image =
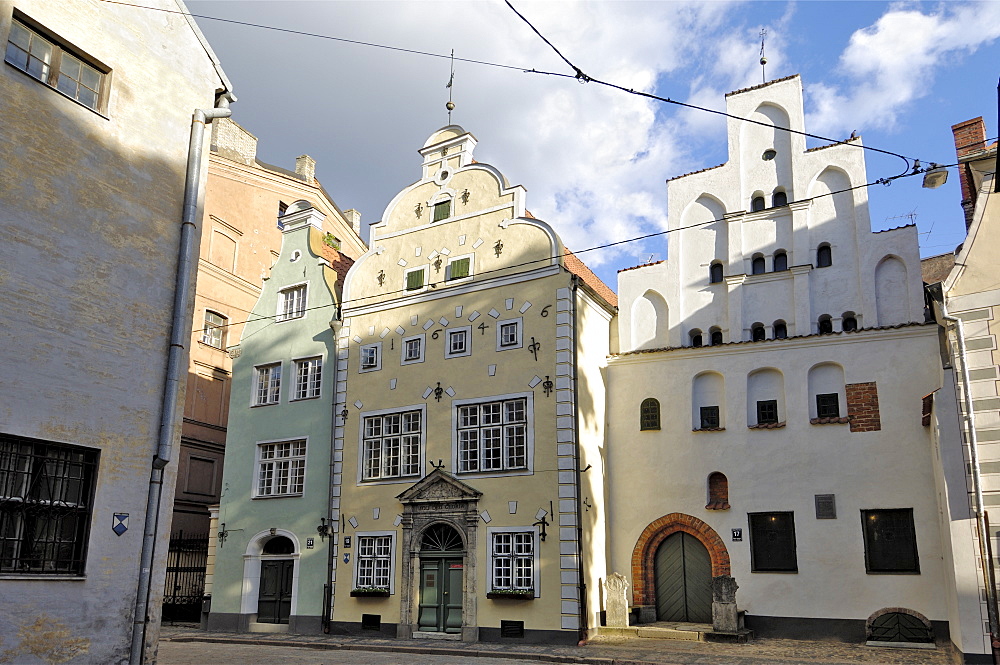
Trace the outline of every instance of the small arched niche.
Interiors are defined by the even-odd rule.
[[[907,270],[904,263],[897,257],[890,255],[882,259],[877,266],[875,272],[876,309],[878,319],[877,326],[883,326],[893,325],[908,322]]]
[[[632,304],[632,317],[631,321],[632,343],[632,349],[654,348],[668,345],[668,331],[669,327],[668,314],[668,307],[664,298],[654,290],[648,290]]]
[[[776,272],[786,271],[788,268],[788,260],[786,250],[780,249],[775,251],[773,258],[773,271]]]
[[[821,243],[817,249],[817,263],[816,267],[820,268],[823,267],[828,267],[832,265],[832,249],[829,243]]]
[[[721,330],[718,326],[712,326],[710,329],[710,345],[714,346],[723,344],[723,334]]]
[[[851,311],[843,312],[842,319],[842,331],[847,332],[852,332],[858,330],[858,321],[855,312]]]
[[[819,316],[817,323],[818,334],[829,334],[833,333],[833,326],[832,317],[828,314],[824,314]]]
[[[787,325],[784,320],[778,319],[773,324],[773,339],[784,339],[788,337],[787,329]]]
[[[773,192],[772,197],[772,207],[779,207],[788,205],[788,199],[787,194],[782,188],[778,188]]]
[[[845,372],[842,366],[832,362],[825,362],[814,365],[808,373],[809,406],[810,420],[821,419],[827,421],[840,418],[846,414]]]
[[[752,256],[751,265],[751,274],[755,275],[764,274],[766,271],[766,262],[762,253],[756,253]]]
[[[751,325],[751,341],[764,341],[766,338],[766,333],[765,326],[761,322],[757,322]]]
[[[704,343],[703,334],[701,330],[697,328],[690,330],[689,336],[690,342],[690,346],[695,347],[701,347]]]
[[[706,509],[711,510],[726,510],[730,509],[728,486],[728,479],[725,474],[718,472],[713,472],[708,476],[707,483],[707,500]]]
[[[710,264],[709,271],[710,283],[719,283],[723,281],[724,275],[724,269],[722,263],[719,261],[714,261]]]
[[[692,383],[692,430],[709,430],[725,428],[725,388],[723,374],[709,371],[696,375]]]
[[[761,427],[768,428],[782,424],[785,420],[785,400],[783,378],[781,371],[775,368],[763,368],[751,372],[747,378],[747,423],[749,427]]]

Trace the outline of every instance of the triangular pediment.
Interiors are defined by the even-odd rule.
[[[396,497],[402,504],[415,503],[471,501],[476,501],[482,496],[481,492],[459,480],[449,473],[440,469],[436,469]]]

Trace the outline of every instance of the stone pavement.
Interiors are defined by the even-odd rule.
[[[190,663],[210,663],[214,665],[256,665],[267,662],[350,663],[383,663],[452,662],[455,657],[472,657],[513,664],[522,661],[569,663],[592,665],[947,665],[955,661],[949,648],[941,647],[932,650],[870,647],[860,644],[759,638],[747,645],[600,636],[585,646],[531,645],[504,643],[466,643],[430,640],[401,640],[323,635],[252,634],[208,633],[193,627],[164,625],[161,630],[161,665],[186,665]],[[198,659],[188,660],[180,646],[197,646]],[[318,658],[317,650],[339,651],[338,658]],[[260,645],[259,657],[247,659],[248,647]],[[429,661],[414,657],[419,653],[438,657]],[[358,657],[351,659],[348,652],[356,652]],[[367,652],[368,658],[357,652]]]

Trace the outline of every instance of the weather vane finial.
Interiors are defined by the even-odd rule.
[[[446,108],[448,112],[448,124],[451,125],[451,114],[455,107],[455,105],[452,100],[452,91],[454,79],[454,49],[452,49],[450,58],[451,62],[451,71],[449,80],[446,86],[449,91],[449,99],[446,104]]]
[[[761,42],[760,55],[760,59],[759,61],[762,68],[762,83],[766,83],[766,79],[765,68],[767,61],[766,57],[764,56],[765,40],[767,33],[767,29],[761,29],[760,34]]]

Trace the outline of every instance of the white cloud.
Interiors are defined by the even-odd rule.
[[[931,83],[938,70],[957,63],[962,55],[973,52],[1000,37],[1000,2],[944,3],[935,11],[926,13],[903,5],[894,5],[873,25],[856,31],[840,57],[840,70],[845,81],[841,84],[817,83],[806,85],[813,110],[806,121],[815,132],[843,135],[855,129],[869,128],[892,129],[900,113],[931,90]]]

